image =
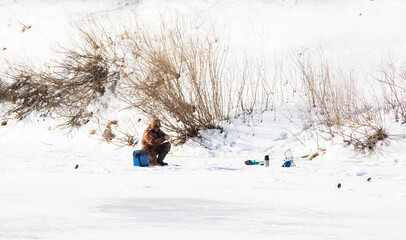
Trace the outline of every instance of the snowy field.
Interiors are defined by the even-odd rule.
[[[398,123],[389,124],[390,141],[377,147],[376,152],[364,155],[353,151],[339,142],[318,140],[325,152],[311,161],[303,157],[317,151],[317,143],[301,125],[299,110],[294,101],[264,113],[263,120],[249,126],[236,119],[224,126],[224,132],[204,131],[205,147],[189,143],[173,148],[166,160],[170,165],[166,167],[137,168],[132,166],[132,151],[141,146],[119,148],[89,134],[89,128],[74,131],[66,135],[66,131],[54,130],[54,121],[31,116],[20,122],[9,121],[8,125],[0,127],[0,239],[67,239],[71,240],[108,239],[375,239],[406,239],[406,128]],[[111,19],[125,19],[135,13],[153,24],[161,14],[180,13],[197,23],[213,21],[230,29],[230,47],[243,48],[252,53],[278,54],[288,51],[324,49],[335,62],[353,67],[366,74],[390,53],[395,57],[406,56],[406,3],[402,0],[297,0],[254,0],[215,1],[115,0],[1,0],[0,5],[0,67],[5,69],[4,61],[11,62],[27,58],[34,62],[47,61],[53,57],[52,47],[69,36],[72,24],[92,14],[108,14]],[[270,166],[248,166],[243,163],[248,159],[262,160],[266,154],[270,156]],[[287,149],[291,149],[296,167],[281,168]],[[144,119],[139,131],[146,127],[149,120]],[[28,30],[22,31],[23,26],[31,26]]]

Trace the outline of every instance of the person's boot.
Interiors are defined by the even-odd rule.
[[[169,152],[163,151],[159,154],[159,155],[157,159],[158,164],[162,165],[160,166],[164,166],[168,165],[167,163],[163,162],[163,161],[168,153]]]

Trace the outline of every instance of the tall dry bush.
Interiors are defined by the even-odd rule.
[[[106,107],[102,100],[114,95],[120,78],[119,71],[116,67],[120,65],[122,61],[117,55],[114,48],[114,41],[104,27],[99,26],[95,19],[91,19],[75,26],[79,34],[76,40],[72,40],[72,45],[68,47],[62,48],[61,55],[62,59],[56,62],[52,70],[52,78],[47,81],[53,81],[64,95],[64,100],[61,108],[56,109],[58,114],[69,120],[66,123],[68,127],[72,127],[79,126],[89,121],[93,115],[106,110]]]
[[[370,102],[370,98],[365,97],[365,92],[357,88],[356,83],[356,79],[350,74],[346,75],[338,70],[334,70],[324,57],[315,58],[309,55],[303,55],[296,63],[300,72],[305,94],[308,102],[308,116],[306,124],[311,126],[317,134],[329,139],[338,136],[342,137],[345,142],[354,146],[356,150],[374,149],[377,143],[384,140],[388,137],[386,133],[383,115],[383,106],[377,101]]]
[[[127,90],[124,95],[127,102],[132,106],[140,110],[150,118],[157,117],[163,121],[167,129],[177,135],[175,140],[181,143],[192,137],[199,136],[199,130],[214,128],[219,128],[218,121],[227,117],[228,106],[223,95],[223,88],[225,84],[222,77],[226,52],[224,48],[213,39],[202,39],[198,36],[190,36],[180,29],[163,26],[159,33],[155,34],[149,32],[147,28],[138,25],[135,31],[125,30],[125,39],[123,47],[132,55],[126,57],[131,61],[124,75],[124,82]]]
[[[382,88],[384,92],[383,94],[386,102],[390,105],[392,110],[393,110],[396,121],[400,120],[402,124],[406,123],[406,69],[402,68],[390,58],[381,66],[380,75],[375,78],[383,84]]]
[[[264,61],[249,61],[246,59],[242,69],[241,75],[237,75],[237,78],[242,79],[233,90],[237,93],[233,94],[234,98],[230,99],[235,105],[235,110],[234,114],[245,116],[252,116],[257,111],[261,113],[267,110],[272,109],[275,103],[278,90],[277,85],[282,80],[275,76],[271,79],[267,74],[268,72],[265,70]],[[276,70],[274,74],[279,74]]]
[[[263,91],[269,91],[269,87],[265,89],[263,83],[267,80],[264,75],[256,80],[252,80],[248,74],[243,75],[243,79],[236,79],[227,61],[228,48],[221,38],[209,30],[205,31],[200,28],[198,32],[189,30],[194,28],[187,28],[180,23],[170,28],[163,22],[160,31],[154,34],[149,29],[141,25],[128,29],[121,35],[123,40],[122,44],[128,54],[126,58],[128,66],[123,74],[126,91],[124,95],[125,100],[133,107],[141,110],[147,117],[152,118],[158,117],[165,123],[165,127],[171,132],[176,133],[175,142],[182,143],[191,138],[200,136],[200,130],[217,128],[221,130],[220,121],[229,119],[230,115],[239,112],[253,112],[253,109],[259,106],[257,99],[261,96],[262,104],[269,106],[270,98]],[[251,93],[248,97],[247,90]]]

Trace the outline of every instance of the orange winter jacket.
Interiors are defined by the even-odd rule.
[[[161,124],[159,119],[155,119],[151,121],[146,130],[144,132],[141,141],[142,146],[142,150],[147,150],[152,148],[153,147],[161,145],[165,140],[165,138],[166,134],[161,130],[160,131]],[[158,132],[153,130],[154,128],[158,128]]]

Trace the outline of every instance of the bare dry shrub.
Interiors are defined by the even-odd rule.
[[[357,92],[353,89],[356,89],[355,82],[351,75],[348,77],[341,73],[334,73],[329,64],[321,57],[316,63],[310,58],[300,60],[298,63],[299,69],[302,74],[302,79],[305,90],[305,93],[308,97],[309,103],[313,109],[316,109],[318,114],[323,117],[321,120],[322,124],[328,127],[343,125],[346,120],[351,117],[353,113],[357,108],[356,102]]]
[[[339,136],[343,138],[344,142],[351,145],[357,150],[374,149],[377,143],[386,139],[387,135],[385,131],[382,108],[376,98],[368,98],[356,88],[355,80],[351,74],[347,76],[338,71],[333,70],[331,66],[322,58],[317,61],[308,56],[297,61],[298,70],[302,73],[302,78],[305,94],[308,99],[308,117],[306,124],[311,126],[315,130],[317,134],[327,139]]]
[[[119,141],[120,145],[130,146],[134,146],[138,144],[138,141],[136,135],[128,133],[123,133],[124,136],[118,138],[117,140]]]
[[[55,88],[43,80],[44,75],[41,71],[32,68],[26,65],[14,65],[10,72],[4,75],[12,82],[9,84],[5,84],[3,90],[5,93],[7,101],[12,103],[12,107],[8,110],[7,114],[21,120],[32,112],[35,111],[46,113],[50,111],[60,103],[55,103],[54,99],[59,99],[59,93],[55,92]]]
[[[73,43],[70,48],[66,47],[60,52],[61,58],[44,70],[40,69],[35,69],[27,65],[10,65],[9,71],[5,75],[11,83],[5,87],[6,96],[9,96],[9,101],[13,103],[13,107],[7,113],[21,120],[32,112],[36,111],[44,115],[51,113],[66,120],[61,126],[70,128],[80,126],[89,122],[96,112],[104,110],[104,105],[99,101],[105,94],[107,90],[114,93],[119,77],[118,71],[111,68],[113,62],[117,62],[116,55],[112,54],[110,46],[111,42],[105,32],[91,24],[95,22],[90,22],[77,28],[79,33],[79,41]]]
[[[381,67],[381,75],[375,78],[383,84],[382,88],[384,92],[383,94],[386,102],[390,105],[394,113],[396,121],[400,120],[402,124],[406,122],[406,69],[399,67],[397,63],[395,63],[393,59],[389,58]]]
[[[160,28],[156,33],[151,29],[138,23],[134,23],[120,33],[118,48],[122,49],[123,57],[125,64],[121,68],[121,96],[131,107],[140,110],[148,118],[159,118],[163,121],[165,129],[176,135],[172,140],[176,143],[183,143],[187,140],[194,137],[201,137],[199,131],[207,129],[218,129],[222,132],[221,121],[229,119],[231,115],[250,116],[256,111],[263,112],[268,109],[274,104],[276,92],[276,81],[270,81],[266,73],[263,61],[257,61],[252,64],[247,60],[244,65],[244,70],[242,74],[237,74],[238,69],[228,60],[229,49],[224,34],[219,36],[214,30],[214,26],[189,26],[180,19],[176,19],[175,24],[171,25],[162,20]]]
[[[11,98],[10,97],[6,87],[6,85],[2,80],[1,78],[0,81],[0,103],[7,101]]]
[[[107,90],[114,95],[119,79],[119,72],[115,67],[120,60],[117,56],[112,46],[114,42],[104,28],[98,26],[93,18],[84,24],[77,26],[80,42],[74,42],[71,48],[65,48],[62,54],[63,58],[59,61],[53,69],[53,75],[57,79],[49,79],[49,81],[57,81],[55,83],[64,95],[63,108],[58,109],[58,114],[69,119],[67,122],[67,127],[72,127],[79,126],[88,122],[97,112],[105,110],[105,106],[99,100],[106,95]]]
[[[137,137],[138,139],[138,134],[136,130],[135,131],[134,123],[130,122],[133,126],[132,130],[130,132],[128,129],[124,130],[119,128],[118,120],[108,120],[105,126],[105,128],[102,132],[102,137],[107,141],[105,142],[110,143],[120,147],[125,146],[134,146],[139,143],[138,142]],[[96,134],[96,130],[92,130],[91,134],[94,135]]]
[[[160,32],[155,35],[149,32],[147,28],[138,25],[135,31],[125,30],[124,46],[131,55],[131,66],[124,75],[126,87],[129,91],[125,93],[125,99],[132,106],[139,109],[150,118],[158,117],[165,123],[165,127],[171,132],[176,133],[175,141],[181,143],[192,137],[199,136],[199,130],[215,128],[219,128],[218,121],[226,118],[230,108],[225,100],[224,91],[225,84],[223,76],[226,48],[215,38],[202,38],[198,36],[189,36],[180,28],[167,28],[164,23]]]
[[[233,108],[235,111],[232,113],[243,117],[243,121],[247,121],[249,117],[252,117],[256,111],[260,113],[273,108],[278,94],[281,90],[277,88],[282,79],[280,75],[279,75],[282,70],[275,66],[274,78],[267,77],[267,71],[265,71],[264,61],[250,61],[246,59],[241,76],[236,77],[242,81],[234,85],[236,89],[230,89],[236,92],[229,100],[234,103]]]
[[[220,121],[229,119],[230,114],[250,114],[261,105],[263,110],[269,107],[271,100],[269,92],[273,91],[271,84],[265,83],[267,79],[264,69],[253,69],[247,67],[242,80],[236,79],[237,75],[233,73],[227,61],[228,47],[218,35],[210,27],[206,29],[200,26],[198,30],[193,31],[194,27],[186,27],[178,20],[174,27],[168,27],[163,21],[159,32],[154,33],[144,26],[137,24],[121,33],[122,45],[126,53],[127,67],[122,74],[124,87],[124,99],[133,107],[139,109],[149,118],[160,118],[169,131],[176,134],[174,143],[182,143],[191,138],[200,137],[199,130],[216,128],[221,130]],[[256,70],[256,77],[250,76]]]

